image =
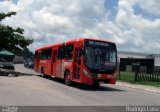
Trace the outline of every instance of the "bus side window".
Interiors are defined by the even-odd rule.
[[[43,59],[44,55],[43,57],[43,49],[40,54],[40,59]]]
[[[39,51],[37,54],[37,59],[39,60],[41,57],[41,53]]]
[[[60,46],[58,50],[58,59],[64,59],[65,57],[65,46]]]
[[[79,50],[79,56],[80,58],[83,54],[83,49],[81,47]]]
[[[52,51],[51,47],[50,49],[47,49],[46,52],[46,58],[49,59],[51,58]]]
[[[46,55],[44,54],[46,54],[45,50],[42,50],[41,53],[41,59],[44,60],[46,59]]]
[[[49,60],[51,57],[52,51],[51,47],[50,49],[46,49],[41,51],[41,59],[44,60]]]
[[[35,51],[35,53],[34,58],[37,59],[38,57],[37,58],[38,54],[38,51]]]
[[[34,59],[38,59],[39,61],[40,57],[40,52],[36,51],[34,57]]]
[[[78,63],[79,67],[81,64],[81,60],[82,52],[82,48],[80,48],[79,50],[79,54],[78,58],[79,57]]]
[[[66,46],[66,59],[72,59],[73,55],[74,45],[72,44],[70,44]]]
[[[56,62],[57,55],[57,51],[55,49],[53,52],[53,56],[52,61],[55,62]]]

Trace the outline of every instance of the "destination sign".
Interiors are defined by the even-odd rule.
[[[90,41],[89,39],[88,43],[89,45],[93,45],[104,46],[109,46],[109,44],[107,43],[95,41]]]

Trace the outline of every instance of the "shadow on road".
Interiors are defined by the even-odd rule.
[[[32,74],[19,72],[11,71],[7,71],[9,72],[0,72],[0,76],[13,77],[26,76],[33,76],[37,74],[30,73]]]
[[[118,92],[127,92],[125,90],[117,89],[118,88],[107,87],[102,85],[98,88],[96,88],[90,85],[75,83],[77,82],[72,82],[71,86],[67,86],[70,87],[71,87],[86,91],[102,91],[115,92],[113,91]],[[63,79],[58,78],[54,78],[46,76],[45,78],[49,80],[63,84],[65,84]],[[44,78],[40,75],[36,75],[38,76],[42,78]]]
[[[22,70],[8,69],[1,69],[0,67],[0,76],[4,76],[13,77],[25,76],[29,76],[38,75],[39,73],[34,72],[33,69],[25,70],[26,69]]]
[[[90,85],[81,84],[77,83],[74,83],[70,86],[73,87],[86,91],[103,91],[114,92],[112,91],[119,92],[125,92],[125,90],[118,89],[110,87],[107,87],[102,85],[101,84],[99,88],[96,88]]]

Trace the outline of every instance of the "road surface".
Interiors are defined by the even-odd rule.
[[[16,70],[19,71],[28,73],[32,73],[34,75],[22,76],[14,77],[0,76],[0,105],[7,105],[28,106],[116,106],[137,105],[160,105],[160,94],[153,93],[129,88],[127,88],[115,85],[103,84],[102,85],[99,89],[93,89],[92,87],[84,85],[76,84],[71,85],[73,86],[66,86],[63,82],[63,80],[56,79],[50,78],[43,78],[37,74],[35,75],[35,71],[24,68],[22,65],[16,65]]]

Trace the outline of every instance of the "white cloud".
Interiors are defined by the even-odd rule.
[[[0,2],[0,11],[5,12],[7,12],[11,10],[16,11],[17,9],[16,5],[9,1],[2,1],[4,2]]]
[[[160,1],[158,0],[145,0],[145,3],[144,0],[137,0],[141,8],[149,13],[153,15],[160,15],[160,10],[159,12],[160,5]]]
[[[157,44],[155,44],[160,42],[159,38],[160,34],[159,32],[160,28],[160,19],[152,20],[145,19],[144,17],[137,15],[134,14],[134,10],[133,8],[135,4],[139,4],[141,6],[142,1],[140,0],[135,1],[137,0],[131,2],[131,0],[122,0],[120,1],[119,2],[119,7],[117,16],[115,20],[117,22],[114,24],[118,24],[119,29],[121,29],[122,33],[122,38],[127,40],[124,44],[125,47],[124,48],[125,50],[130,49],[135,51],[148,52],[160,53],[159,50],[159,45]],[[143,3],[143,7],[148,7],[148,5],[144,5]],[[155,2],[157,1],[155,0],[155,1],[153,0]],[[150,8],[152,11],[151,7]]]
[[[35,40],[33,45],[29,46],[33,50],[37,48],[42,46],[64,41],[75,38],[80,37],[89,37],[100,38],[106,40],[114,41],[117,43],[119,51],[120,50],[134,51],[160,53],[159,48],[160,50],[160,44],[159,46],[160,41],[159,36],[160,38],[160,18],[158,18],[151,20],[144,18],[143,15],[136,15],[134,12],[134,6],[137,5],[142,8],[142,10],[152,15],[160,16],[159,10],[160,4],[159,0],[146,0],[146,2],[143,0],[119,0],[117,9],[118,11],[116,17],[112,20],[108,19],[109,12],[105,11],[104,0],[60,0],[46,0],[48,1],[40,0],[18,0],[17,4],[8,1],[0,2],[0,9],[2,9],[2,12],[5,12],[13,10],[17,11],[17,15],[11,18],[7,18],[3,23],[11,25],[15,27],[19,26],[25,29],[25,34],[28,38],[32,38]]]
[[[63,29],[71,28],[72,26],[72,24],[69,18],[65,16],[55,15],[52,14],[48,12],[44,9],[42,10],[33,12],[32,15],[33,21],[35,21],[37,26],[38,27],[43,30],[50,30],[55,31],[55,30],[57,31]]]

